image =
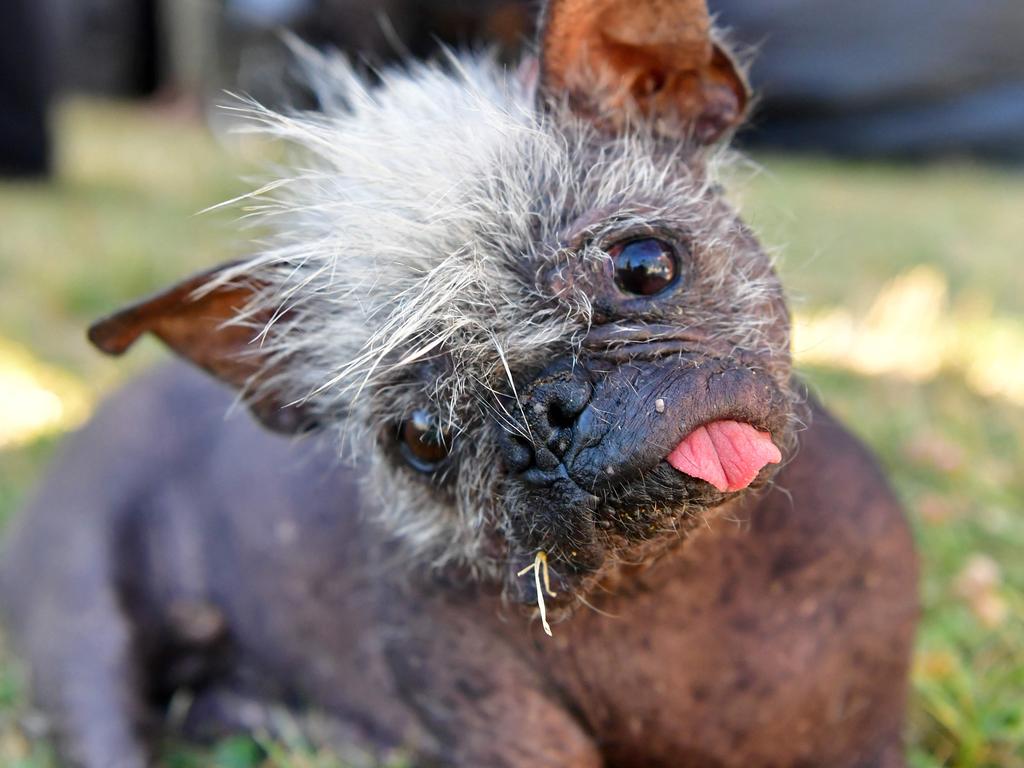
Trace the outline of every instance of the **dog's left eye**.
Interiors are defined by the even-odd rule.
[[[449,456],[451,448],[451,441],[438,426],[433,416],[426,410],[418,410],[413,412],[409,418],[401,424],[399,432],[399,446],[404,459],[416,470],[427,473],[435,472]]]
[[[653,238],[645,238],[629,241],[612,247],[608,252],[612,259],[616,284],[624,292],[640,296],[652,296],[662,292],[675,282],[679,270],[678,259],[675,249],[667,242]]]

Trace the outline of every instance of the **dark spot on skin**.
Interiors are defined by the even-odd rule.
[[[482,699],[489,695],[493,692],[493,686],[489,681],[481,679],[479,680],[466,677],[460,677],[455,680],[455,685],[456,689],[470,700],[475,701]]]
[[[841,627],[846,621],[848,610],[848,605],[842,602],[838,602],[830,607],[831,618],[836,627]]]
[[[735,751],[741,751],[744,744],[748,738],[748,733],[743,730],[733,728],[727,730],[727,738]],[[781,766],[767,764],[764,768],[781,768]]]
[[[770,572],[770,580],[774,582],[783,579],[802,568],[808,561],[807,553],[801,542],[797,542],[791,545],[783,547],[779,553],[773,559]]]
[[[737,677],[734,686],[734,690],[737,692],[744,692],[752,689],[755,682],[755,676],[748,670],[742,670]]]
[[[737,591],[738,581],[734,576],[730,576],[724,583],[719,591],[718,600],[719,605],[726,606],[734,602]]]
[[[741,633],[755,633],[759,630],[760,624],[757,617],[747,614],[742,614],[731,618],[729,625]]]

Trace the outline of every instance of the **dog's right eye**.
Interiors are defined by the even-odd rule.
[[[399,432],[399,445],[403,458],[416,470],[426,473],[432,473],[441,467],[450,454],[451,440],[439,427],[431,414],[424,410],[418,410],[413,412],[409,418],[401,424]]]
[[[622,292],[639,296],[652,296],[662,292],[675,283],[679,269],[678,259],[675,249],[667,242],[654,238],[641,238],[618,244],[609,250],[615,272],[615,281]]]

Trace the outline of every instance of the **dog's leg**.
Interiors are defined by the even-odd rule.
[[[110,585],[87,581],[64,593],[60,604],[49,605],[38,614],[28,637],[31,681],[39,704],[54,715],[54,728],[63,753],[72,764],[86,768],[144,768],[150,764],[144,737],[151,713],[144,700],[141,673],[130,624],[120,608]]]
[[[119,584],[118,573],[131,553],[119,550],[118,510],[127,509],[133,488],[128,484],[132,458],[141,454],[136,447],[119,463],[101,461],[117,437],[102,431],[120,419],[88,427],[66,445],[54,473],[14,526],[0,557],[0,598],[15,642],[28,662],[28,674],[35,701],[50,717],[62,756],[68,764],[88,768],[143,768],[149,764],[145,733],[151,717],[140,637]],[[125,431],[139,424],[139,420],[123,419]]]
[[[23,594],[30,602],[27,621],[22,625],[19,643],[27,657],[29,679],[36,703],[52,717],[52,725],[61,752],[69,764],[83,768],[145,768],[150,765],[145,740],[152,713],[146,701],[143,671],[132,625],[122,609],[116,590],[100,567],[75,574],[59,575],[40,592],[23,586]],[[82,554],[67,552],[69,558]]]

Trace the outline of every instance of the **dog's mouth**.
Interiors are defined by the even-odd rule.
[[[510,570],[513,577],[542,552],[551,569],[559,597],[553,604],[564,603],[608,563],[636,559],[634,555],[663,541],[675,540],[701,522],[703,515],[747,489],[764,486],[782,460],[789,441],[791,401],[783,384],[765,370],[752,365],[704,357],[688,363],[677,358],[635,362],[630,368],[603,370],[592,365],[567,372],[555,369],[539,375],[525,400],[534,442],[507,444],[505,503],[510,515]],[[517,578],[515,592],[525,603],[535,602],[533,581]]]
[[[542,472],[534,469],[524,474],[530,479],[524,491],[521,485],[514,504],[521,511],[517,542],[521,555],[531,557],[540,550],[564,574],[584,574],[599,569],[609,549],[630,541],[651,539],[666,531],[680,533],[680,513],[696,519],[695,513],[716,507],[750,486],[760,486],[770,478],[772,466],[782,463],[783,455],[770,432],[736,419],[717,419],[694,427],[653,465],[635,476],[616,477],[617,468],[610,463],[596,479],[578,470],[575,462],[560,463],[553,469]]]
[[[508,575],[512,582],[508,594],[523,605],[538,606],[546,633],[550,633],[549,616],[553,622],[570,613],[581,597],[600,581],[600,573],[611,551],[630,550],[630,561],[644,558],[643,550],[655,543],[661,533],[672,532],[678,538],[686,522],[679,519],[679,509],[688,509],[688,523],[701,519],[690,510],[709,510],[744,490],[767,480],[769,467],[782,463],[783,455],[770,433],[743,422],[722,418],[699,426],[686,435],[653,471],[635,487],[607,491],[599,496],[582,489],[565,471],[562,478],[552,485],[546,503],[548,511],[561,519],[562,526],[534,527],[517,544]],[[679,495],[680,505],[651,506],[636,503],[635,497],[647,498],[653,485]]]
[[[749,424],[731,420],[718,420],[698,427],[686,435],[666,458],[667,463],[683,474],[706,481],[721,492],[735,492],[747,488],[766,465],[780,463],[782,459],[781,453],[768,432],[758,430]]]

